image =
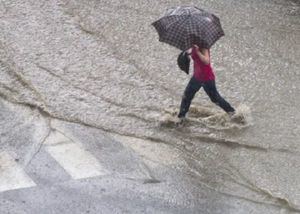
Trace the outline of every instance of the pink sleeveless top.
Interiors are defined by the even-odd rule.
[[[191,56],[194,62],[194,74],[193,74],[196,79],[197,80],[201,82],[213,80],[215,80],[215,76],[212,68],[210,63],[206,65],[202,62],[196,52],[196,50],[197,49],[193,48],[191,54]],[[210,56],[210,51],[209,54]]]

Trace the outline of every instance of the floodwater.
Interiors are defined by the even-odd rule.
[[[181,152],[189,170],[189,175],[202,184],[222,194],[253,202],[254,206],[268,206],[277,208],[287,212],[300,212],[300,95],[300,15],[299,2],[279,0],[219,1],[214,0],[200,1],[182,1],[98,0],[12,1],[1,0],[0,5],[0,54],[1,58],[0,93],[1,98],[15,104],[19,104],[38,109],[43,116],[98,128],[109,133],[148,140],[156,144],[165,144]],[[158,37],[151,23],[155,20],[170,6],[188,4],[192,3],[215,13],[220,17],[226,35],[211,50],[213,66],[217,77],[216,82],[220,93],[246,117],[244,122],[233,122],[216,106],[210,102],[204,91],[200,90],[194,100],[192,108],[185,126],[177,127],[172,125],[172,115],[176,114],[185,87],[190,78],[177,68],[176,58],[180,51],[158,41]]]

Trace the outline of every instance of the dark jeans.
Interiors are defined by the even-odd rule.
[[[235,110],[225,99],[221,97],[216,88],[215,82],[213,79],[212,81],[200,82],[193,77],[192,77],[187,86],[184,92],[180,108],[180,111],[178,117],[184,117],[189,110],[191,102],[194,97],[194,96],[199,90],[202,86],[207,94],[211,100],[213,102],[217,105],[221,107],[225,112],[234,112]]]

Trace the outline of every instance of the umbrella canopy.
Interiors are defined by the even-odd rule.
[[[196,7],[190,6],[181,6],[173,8],[167,10],[163,16],[158,20],[152,23],[159,35],[159,41],[164,42],[182,50],[186,50],[192,47],[193,43],[197,45],[204,48],[210,48],[220,37],[224,36],[224,32],[221,26],[219,18],[213,14]]]

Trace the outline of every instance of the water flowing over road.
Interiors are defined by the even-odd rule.
[[[149,183],[172,179],[177,176],[181,187],[187,196],[180,195],[180,190],[174,200],[180,208],[166,208],[160,211],[144,210],[145,213],[300,213],[300,93],[300,2],[279,0],[219,1],[214,0],[192,1],[89,0],[15,1],[0,0],[0,121],[1,151],[11,151],[17,153],[19,165],[26,169],[38,154],[45,141],[62,127],[82,143],[92,138],[98,130],[109,139],[121,143],[143,158],[143,169],[150,178]],[[184,89],[190,77],[181,72],[175,63],[179,51],[158,41],[157,35],[151,23],[163,13],[164,9],[176,5],[188,5],[193,4],[217,14],[220,18],[226,35],[211,49],[213,67],[217,77],[216,82],[220,93],[247,118],[245,123],[234,123],[216,106],[210,102],[202,89],[195,98],[186,125],[182,127],[174,127],[166,122],[178,109]],[[173,170],[174,175],[155,172],[159,167]],[[56,147],[48,146],[46,150],[55,157]],[[93,170],[96,175],[107,175],[106,171]],[[85,154],[79,147],[72,144],[78,154]],[[95,163],[94,157],[86,155],[89,162]],[[72,163],[72,159],[63,161],[62,166]],[[33,182],[28,180],[27,185],[32,186]],[[129,213],[141,213],[132,209]],[[60,163],[60,157],[54,159]],[[172,196],[165,196],[169,201]]]

